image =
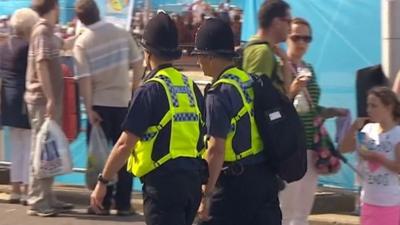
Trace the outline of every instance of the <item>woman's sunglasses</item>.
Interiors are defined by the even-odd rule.
[[[312,37],[310,36],[295,35],[291,35],[290,38],[293,42],[299,42],[301,40],[305,42],[306,43],[310,43],[312,41]]]

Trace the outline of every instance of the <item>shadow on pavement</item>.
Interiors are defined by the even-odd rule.
[[[7,204],[10,202],[6,199],[0,199],[0,204]]]
[[[111,215],[107,216],[94,215],[90,215],[85,212],[72,211],[70,212],[63,213],[59,215],[58,214],[58,218],[74,218],[78,220],[90,220],[97,221],[95,220],[102,221],[123,222],[144,222],[144,218],[142,215],[124,216]]]

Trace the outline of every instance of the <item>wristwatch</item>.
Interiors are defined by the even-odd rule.
[[[214,195],[213,194],[212,192],[208,192],[206,193],[205,191],[201,191],[203,192],[201,193],[203,198],[209,199],[210,198]]]
[[[98,176],[97,180],[102,184],[107,186],[108,185],[112,182],[111,181],[104,179],[103,175],[100,173]]]

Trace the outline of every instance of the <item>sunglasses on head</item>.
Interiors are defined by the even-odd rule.
[[[295,35],[291,35],[290,38],[293,42],[299,42],[301,40],[307,43],[310,43],[312,41],[312,37],[310,36]]]

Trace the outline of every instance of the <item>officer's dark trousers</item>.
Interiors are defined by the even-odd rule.
[[[279,206],[277,181],[276,176],[269,172],[264,164],[257,164],[259,165],[244,166],[244,172],[240,175],[229,175],[222,173],[217,183],[216,191],[210,201],[210,212],[211,220],[199,223],[202,225],[281,225],[282,216]]]
[[[133,176],[126,171],[126,164],[118,173],[118,182],[113,186],[109,186],[105,197],[103,201],[103,205],[105,209],[110,209],[112,200],[113,196],[114,197],[116,209],[119,210],[129,210],[131,207],[131,202],[130,204],[131,197]],[[107,138],[112,144],[116,143],[121,134],[121,125],[125,117],[127,112],[127,108],[123,107],[115,107],[93,106],[93,110],[99,114],[102,119],[101,126]],[[88,123],[87,139],[89,144],[89,140],[91,128],[90,123]]]
[[[178,170],[174,172],[158,171],[154,171],[143,179],[143,201],[145,221],[147,225],[192,225],[194,219],[197,213],[201,198],[201,182],[199,172],[192,171]]]

